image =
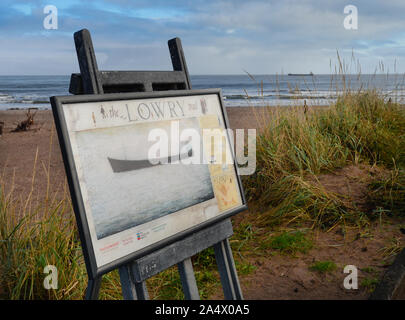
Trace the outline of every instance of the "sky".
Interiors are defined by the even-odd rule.
[[[172,70],[167,43],[169,39],[176,37],[181,39],[190,74],[241,74],[248,72],[252,74],[313,73],[331,73],[338,66],[337,51],[343,61],[347,73],[373,73],[377,71],[405,73],[405,0],[372,1],[368,0],[286,0],[280,1],[266,0],[195,0],[191,1],[149,0],[48,0],[44,1],[26,0],[0,0],[0,75],[64,75],[79,71],[72,33],[84,28],[90,30],[100,70]],[[50,14],[43,12],[46,5],[54,5],[57,10],[57,29],[45,29],[44,22]],[[357,10],[357,28],[354,28],[353,11],[343,12],[346,5],[354,5]],[[345,28],[344,19],[352,28]]]

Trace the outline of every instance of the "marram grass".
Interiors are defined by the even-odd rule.
[[[2,293],[7,299],[80,299],[86,283],[86,274],[82,257],[81,247],[74,227],[75,223],[71,213],[70,204],[66,199],[59,201],[53,201],[47,204],[47,208],[41,205],[32,209],[25,208],[25,212],[18,212],[24,207],[22,200],[13,198],[11,194],[7,195],[0,194],[0,255],[2,263],[0,265],[0,274]],[[44,269],[46,265],[55,265],[58,271],[58,290],[45,290],[43,283],[45,278]]]
[[[261,220],[266,223],[276,223],[282,219],[303,219],[312,221],[316,225],[328,229],[341,222],[357,221],[365,215],[335,195],[327,191],[317,182],[316,175],[325,172],[331,172],[336,169],[351,164],[365,163],[389,168],[405,166],[405,108],[398,104],[387,101],[375,91],[349,92],[339,98],[336,103],[327,108],[313,110],[305,114],[302,108],[292,108],[273,113],[266,121],[266,129],[257,137],[257,168],[254,174],[243,179],[247,197],[262,213]]]

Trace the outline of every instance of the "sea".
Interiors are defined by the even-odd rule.
[[[388,99],[401,103],[405,103],[405,74],[375,74],[353,75],[322,74],[306,75],[252,75],[247,73],[238,75],[191,75],[192,89],[221,88],[224,104],[228,107],[253,106],[280,106],[303,105],[304,101],[308,105],[327,105],[336,101],[337,97],[347,90],[355,91],[365,89],[375,89]],[[50,76],[30,76],[0,76],[0,110],[37,108],[42,109],[50,109],[49,96],[69,95],[68,91],[70,79],[70,75]]]

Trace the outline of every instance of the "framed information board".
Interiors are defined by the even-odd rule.
[[[87,269],[90,278],[94,278],[134,259],[141,257],[207,226],[226,218],[247,208],[232,147],[233,138],[228,134],[228,124],[220,89],[168,91],[148,93],[129,93],[51,97],[52,108],[67,175]]]

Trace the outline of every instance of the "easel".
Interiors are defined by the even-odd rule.
[[[149,298],[145,283],[146,279],[172,266],[177,264],[184,293],[186,299],[199,300],[199,295],[191,260],[192,256],[213,245],[225,299],[230,300],[239,300],[243,298],[228,238],[234,233],[230,219],[226,219],[143,257],[120,267],[119,269],[123,298],[145,300]],[[80,74],[72,74],[70,84],[69,92],[73,94],[97,94],[125,92],[146,92],[168,90],[191,90],[191,84],[180,39],[175,38],[168,41],[169,50],[174,71],[99,71],[89,30],[84,29],[73,34],[80,68]],[[89,279],[86,295],[86,299],[98,299],[101,282],[101,278]]]

